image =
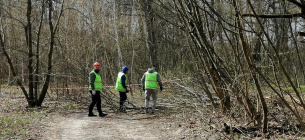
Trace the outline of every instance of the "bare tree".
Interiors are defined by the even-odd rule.
[[[61,16],[63,10],[60,10],[58,17],[54,18],[52,14],[53,14],[53,9],[55,6],[53,5],[54,1],[52,0],[45,1],[49,4],[48,8],[50,32],[51,33],[50,42],[50,47],[48,55],[48,67],[45,82],[41,91],[38,96],[38,84],[39,66],[40,68],[39,62],[40,56],[39,58],[40,53],[39,49],[40,43],[40,39],[39,37],[41,32],[42,26],[42,22],[44,19],[43,14],[45,2],[43,0],[40,6],[43,8],[39,10],[41,10],[41,14],[37,36],[36,54],[34,56],[33,45],[33,27],[32,29],[33,21],[33,15],[32,11],[33,5],[31,0],[28,0],[26,4],[27,5],[26,22],[18,19],[11,13],[6,13],[9,17],[9,18],[17,21],[21,24],[24,29],[26,41],[28,66],[27,65],[28,73],[28,92],[26,89],[22,81],[19,77],[12,62],[11,56],[7,52],[5,48],[6,44],[5,39],[6,39],[4,34],[2,34],[1,42],[3,51],[5,55],[10,66],[11,71],[13,72],[13,76],[17,79],[17,84],[22,90],[27,100],[30,107],[37,106],[41,106],[47,92],[48,87],[50,80],[52,69],[52,57],[54,45],[55,41],[54,42],[56,32],[58,29],[59,20]],[[35,67],[36,72],[34,71],[34,67],[33,62],[36,57],[36,69]],[[52,20],[57,21],[54,28]],[[61,4],[61,9],[63,8],[63,0]],[[58,4],[60,3],[55,3]],[[35,77],[34,75],[35,72]]]
[[[39,99],[37,103],[38,106],[42,106],[41,105],[46,95],[49,85],[52,72],[52,68],[53,52],[54,47],[55,43],[55,35],[58,30],[59,22],[62,15],[63,11],[64,0],[62,1],[60,9],[59,16],[58,14],[56,18],[53,14],[54,14],[54,9],[53,0],[48,0],[48,18],[50,34],[50,45],[49,49],[48,58],[47,72],[46,79],[43,85],[43,87],[40,94]],[[52,20],[56,21],[56,23],[52,23],[54,22]]]

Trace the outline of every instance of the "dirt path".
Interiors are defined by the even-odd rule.
[[[73,139],[82,140],[111,140],[115,139],[122,140],[128,139],[137,140],[145,139],[150,140],[169,139],[178,136],[181,129],[176,130],[174,133],[170,133],[170,128],[167,128],[166,125],[165,118],[161,118],[158,113],[153,115],[149,115],[145,114],[132,112],[124,113],[109,113],[105,118],[97,117],[87,117],[87,114],[83,112],[77,112],[64,117],[57,117],[47,125],[47,130],[43,135],[43,139],[47,139],[52,140],[56,139],[59,140],[69,140]]]

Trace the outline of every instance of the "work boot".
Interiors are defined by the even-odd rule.
[[[122,107],[120,107],[119,112],[126,113],[127,113],[126,108]]]
[[[93,117],[98,116],[92,113],[90,113],[89,112],[88,117]]]
[[[127,113],[128,112],[124,109],[120,111],[123,113]]]
[[[99,113],[99,117],[104,117],[108,115],[109,114]]]
[[[148,108],[145,108],[145,113],[148,114]]]
[[[127,113],[126,108],[122,108],[122,112],[121,110],[122,113]]]
[[[152,107],[152,112],[150,113],[154,114],[155,113],[155,109],[156,108]]]

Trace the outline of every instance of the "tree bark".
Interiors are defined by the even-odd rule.
[[[158,49],[156,43],[155,31],[154,27],[155,21],[155,15],[152,6],[153,0],[141,0],[142,8],[144,12],[145,21],[146,25],[147,37],[147,44],[149,48],[149,52],[150,60],[151,65],[157,68],[158,70],[159,66],[159,63],[157,59],[157,51]]]
[[[58,18],[56,23],[54,25],[52,21],[53,19],[54,21],[53,10],[54,12],[53,5],[53,0],[48,0],[48,10],[49,8],[48,14],[48,18],[50,33],[50,43],[48,57],[48,65],[46,79],[43,85],[43,87],[40,94],[39,99],[37,103],[37,106],[41,106],[46,95],[49,85],[52,72],[53,49],[54,49],[55,41],[55,36],[56,32],[58,29],[58,25],[63,12],[63,10],[64,0],[62,2],[60,13],[57,18]]]
[[[42,3],[41,16],[39,24],[39,28],[37,34],[37,38],[36,53],[36,63],[35,78],[34,91],[35,89],[34,98],[36,103],[38,100],[38,91],[39,79],[39,75],[38,77],[39,73],[40,69],[39,70],[40,64],[40,48],[39,50],[40,46],[40,37],[42,25],[43,18],[45,7],[45,0],[43,0]]]
[[[257,94],[258,100],[258,105],[261,104],[263,109],[263,126],[262,130],[264,133],[267,132],[267,126],[268,120],[267,115],[268,112],[267,105],[264,98],[259,82],[256,71],[255,66],[251,52],[251,51],[249,48],[249,46],[246,41],[244,35],[243,30],[242,32],[243,27],[241,23],[241,21],[239,17],[236,1],[234,0],[233,4],[235,7],[237,22],[239,29],[239,33],[242,44],[243,51],[244,51],[247,63],[249,68],[251,72],[252,77],[254,80],[257,90],[258,96]],[[258,111],[259,115],[254,117],[259,123],[260,121],[260,111]],[[248,1],[249,5],[252,6],[249,0]],[[258,106],[258,110],[260,109],[260,106]],[[255,12],[254,10],[253,12]]]
[[[28,76],[29,88],[29,98],[28,103],[30,107],[36,106],[35,105],[34,96],[33,92],[34,82],[33,75],[34,73],[32,63],[33,65],[33,56],[32,33],[31,15],[32,9],[32,5],[31,0],[28,0],[27,3],[27,25],[25,27],[26,41],[28,49]]]

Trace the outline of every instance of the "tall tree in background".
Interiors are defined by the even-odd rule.
[[[147,42],[146,42],[149,49],[150,60],[151,65],[157,68],[159,67],[159,65],[157,57],[157,52],[158,48],[156,43],[155,28],[155,15],[152,6],[153,0],[141,0],[141,6],[144,12],[144,15],[146,27],[147,38]]]

